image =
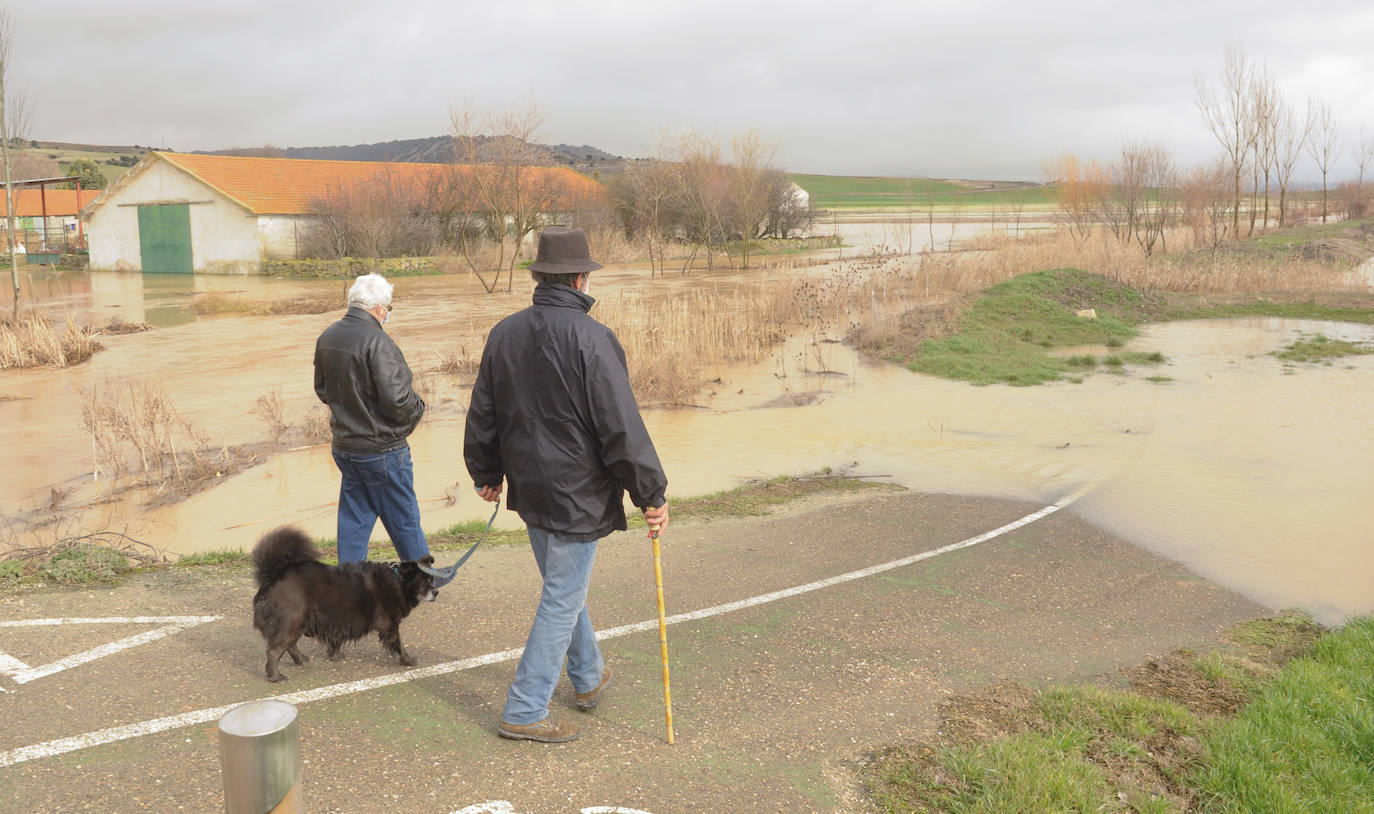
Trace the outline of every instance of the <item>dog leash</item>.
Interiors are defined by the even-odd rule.
[[[434,578],[433,587],[437,589],[447,584],[453,580],[458,569],[466,562],[485,539],[493,525],[500,508],[499,500],[486,526],[480,537],[456,563],[448,567],[436,568],[420,565],[420,570]]]

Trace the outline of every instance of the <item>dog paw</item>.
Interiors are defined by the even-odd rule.
[[[283,674],[279,674],[275,676],[267,675],[267,680],[274,683],[281,682],[286,680],[286,676]]]
[[[403,655],[400,659],[400,663],[405,666],[414,666],[418,664],[418,660],[411,656],[407,655]]]
[[[327,654],[327,659],[330,661],[340,661],[343,657],[341,652],[332,652]]]

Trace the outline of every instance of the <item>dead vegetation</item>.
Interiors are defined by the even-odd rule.
[[[345,297],[340,293],[320,293],[285,299],[251,299],[226,292],[212,291],[197,295],[189,308],[195,313],[205,315],[226,314],[249,315],[306,315],[326,313],[342,309],[346,306]]]
[[[77,325],[70,317],[66,318],[64,327],[55,326],[51,320],[39,313],[21,319],[0,321],[0,369],[5,369],[37,366],[68,367],[88,360],[101,346],[94,339],[97,332],[88,326]]]
[[[148,379],[113,380],[106,379],[82,388],[82,425],[91,438],[94,478],[125,476],[123,488],[153,489],[155,503],[184,497],[229,474],[239,471],[257,459],[257,452],[249,448],[213,443],[205,432],[180,415],[160,384]]]
[[[316,404],[290,414],[279,388],[274,388],[257,400],[252,412],[267,424],[273,440],[279,446],[310,446],[330,442],[332,438],[329,408],[322,404]]]

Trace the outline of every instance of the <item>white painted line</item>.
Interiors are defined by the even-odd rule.
[[[104,617],[92,618],[80,617],[33,619],[8,621],[0,621],[0,628],[89,624],[173,624],[189,626],[219,620],[222,616],[140,616],[138,617]]]
[[[818,581],[751,598],[672,616],[667,621],[672,624],[701,619],[747,608],[873,575],[982,543],[1025,526],[1062,509],[1082,495],[1081,491],[1058,502],[991,531],[944,547]],[[95,746],[212,721],[245,701],[121,726],[0,752],[0,767],[71,752]],[[298,704],[333,698],[516,659],[523,653],[523,647],[402,672],[332,685],[285,695],[266,697]],[[602,640],[656,628],[656,619],[609,629],[597,634]]]
[[[16,683],[22,684],[143,644],[159,639],[176,632],[186,629],[187,625],[167,625],[94,648],[84,652],[71,655],[45,665],[14,671],[11,676]]]
[[[65,657],[46,665],[32,667],[0,651],[0,674],[9,674],[16,683],[22,684],[143,644],[159,639],[193,626],[221,619],[221,616],[168,616],[164,617],[112,617],[90,618],[77,617],[19,620],[0,622],[0,627],[7,628],[42,626],[100,624],[161,624],[161,627],[103,645],[84,652]]]

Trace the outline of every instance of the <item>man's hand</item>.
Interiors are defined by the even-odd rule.
[[[502,491],[502,485],[499,484],[495,486],[483,486],[477,488],[477,495],[487,502],[498,502]]]
[[[661,532],[666,529],[669,522],[669,514],[668,503],[666,502],[662,505],[655,508],[644,508],[642,511],[651,531],[650,537],[654,531]]]

